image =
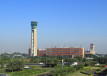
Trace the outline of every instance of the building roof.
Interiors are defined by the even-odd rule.
[[[86,50],[86,52],[90,52],[90,50]]]

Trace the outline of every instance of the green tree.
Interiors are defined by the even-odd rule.
[[[12,71],[18,71],[23,69],[24,67],[24,61],[23,63],[22,59],[13,59],[11,60],[10,60],[7,66],[7,70]]]
[[[39,63],[41,60],[38,58],[31,58],[30,61],[32,63]]]
[[[67,62],[68,66],[69,65],[74,62],[75,62],[79,61],[75,58],[68,58],[64,59],[64,62]]]
[[[57,66],[58,62],[58,59],[54,58],[56,59],[53,59],[54,64],[56,64]]]

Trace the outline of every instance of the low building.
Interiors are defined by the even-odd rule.
[[[84,48],[48,48],[45,50],[38,50],[38,56],[46,56],[44,55],[49,56],[55,56],[53,57],[60,56],[64,56],[62,57],[66,56],[77,57],[82,57],[83,59],[84,55]]]
[[[29,57],[32,56],[31,48],[29,48]]]
[[[86,50],[85,53],[86,54],[90,54],[90,50]]]
[[[38,49],[37,52],[37,56],[46,56],[46,50],[44,49]]]

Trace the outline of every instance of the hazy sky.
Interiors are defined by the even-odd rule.
[[[38,43],[38,48],[42,48],[41,49],[49,47],[56,47],[54,46],[61,47],[70,47],[75,46],[84,47],[85,49],[89,49],[90,45],[90,43],[94,43],[95,45],[95,51],[98,53],[107,53],[107,7],[107,0],[0,0],[0,53],[6,52],[11,53],[16,51],[17,52],[28,53],[28,48],[30,48],[31,40],[31,21],[37,21],[38,23],[37,31]]]

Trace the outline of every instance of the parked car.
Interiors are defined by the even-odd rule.
[[[98,66],[101,64],[97,63],[94,65]]]
[[[40,64],[39,62],[40,65],[45,64],[41,62]]]
[[[29,66],[25,65],[24,68],[25,69],[29,69]]]
[[[78,65],[78,62],[73,62],[71,65],[71,66]]]

